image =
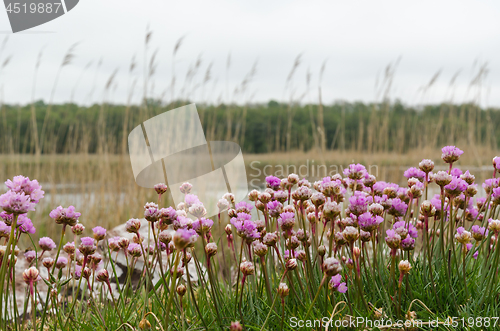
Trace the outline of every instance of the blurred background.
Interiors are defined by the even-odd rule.
[[[251,185],[261,186],[267,164],[272,169],[294,165],[316,164],[339,170],[353,162],[375,166],[377,178],[402,184],[402,174],[408,166],[416,166],[422,158],[431,158],[438,164],[442,145],[453,144],[466,151],[458,166],[472,170],[478,181],[490,175],[492,157],[497,156],[500,133],[496,129],[500,122],[500,20],[500,3],[495,1],[423,1],[411,3],[390,0],[345,2],[341,1],[152,1],[84,0],[63,17],[23,32],[12,34],[6,13],[0,9],[0,179],[5,180],[19,174],[39,179],[47,194],[36,214],[45,231],[52,231],[48,211],[60,204],[74,204],[82,213],[86,224],[116,225],[142,214],[142,206],[153,194],[135,184],[128,154],[127,137],[131,129],[157,114],[195,102],[207,139],[233,141],[242,147]],[[311,182],[324,175],[309,172]]]

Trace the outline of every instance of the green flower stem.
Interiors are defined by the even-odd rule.
[[[180,252],[176,252],[175,260],[174,265],[174,270],[173,275],[170,279],[171,282],[170,287],[169,296],[166,308],[166,322],[165,326],[168,327],[169,325],[170,309],[172,302],[173,297],[175,294],[175,286],[177,278],[177,271],[179,262]]]
[[[188,285],[192,299],[193,302],[196,310],[200,319],[202,322],[206,330],[207,329],[208,329],[207,325],[199,309],[194,292],[192,285],[190,276],[189,271],[189,267],[187,264],[185,269],[186,271],[186,273]],[[184,250],[184,254],[186,254],[186,250]]]
[[[325,273],[322,279],[317,292],[307,311],[307,312],[303,320],[307,320],[308,317],[317,299],[324,284],[327,278]]]
[[[14,244],[14,229],[16,229],[17,225],[18,214],[14,214],[13,220],[11,225],[11,229],[13,229],[10,234],[6,249],[1,262],[0,273],[0,294],[4,294],[4,289],[5,277],[7,272],[9,253],[11,260],[14,260],[15,253],[13,248],[11,251],[11,248]],[[3,301],[5,300],[0,300],[0,312],[4,311],[3,308]],[[1,324],[5,321],[0,321]],[[6,294],[7,297],[7,293]]]
[[[56,255],[56,257],[54,261],[54,264],[51,271],[51,274],[53,274],[56,267],[57,261],[57,260],[59,257],[63,242],[65,233],[66,225],[67,224],[63,224],[63,225],[62,229],[59,243],[58,248]]]

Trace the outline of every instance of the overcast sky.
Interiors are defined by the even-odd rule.
[[[58,19],[22,33],[12,34],[5,9],[0,10],[0,40],[8,38],[5,48],[0,55],[0,63],[12,55],[10,63],[0,72],[0,84],[4,102],[28,103],[31,99],[35,64],[39,53],[44,49],[36,85],[35,99],[49,100],[59,66],[68,48],[76,42],[75,57],[71,64],[63,68],[54,98],[57,103],[70,100],[74,89],[73,100],[79,103],[102,101],[105,84],[113,72],[118,71],[107,101],[124,103],[127,99],[128,89],[134,79],[138,80],[133,96],[133,102],[139,102],[143,94],[144,78],[144,36],[148,25],[153,33],[148,50],[148,57],[157,50],[157,68],[149,86],[148,94],[170,102],[174,46],[179,38],[184,37],[175,59],[174,69],[177,79],[173,95],[179,96],[188,68],[201,58],[200,69],[187,89],[192,101],[234,100],[238,102],[299,99],[306,102],[317,100],[320,68],[327,61],[321,85],[325,104],[341,99],[351,101],[366,101],[381,100],[376,91],[376,80],[382,81],[386,65],[399,63],[395,69],[390,97],[411,104],[439,102],[452,98],[456,102],[471,100],[480,92],[481,105],[500,107],[500,0],[475,1],[447,0],[434,1],[368,0],[338,1],[291,1],[263,0],[233,1],[221,0],[175,1],[153,0],[82,0],[74,9]],[[257,70],[244,94],[234,95],[233,91],[251,70],[255,62]],[[482,76],[480,89],[469,85],[483,65],[487,70],[487,75]],[[287,78],[295,60],[301,54],[300,64],[288,85]],[[137,67],[131,76],[127,69],[133,56],[137,59]],[[439,70],[440,74],[426,93],[422,89]],[[210,80],[202,87],[201,83],[211,63]],[[311,73],[310,90],[307,95],[307,71]],[[449,83],[457,72],[454,88]],[[226,71],[229,53],[231,66]]]

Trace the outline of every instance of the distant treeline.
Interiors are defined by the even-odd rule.
[[[332,105],[306,105],[284,104],[271,101],[267,104],[247,105],[229,105],[207,106],[198,104],[197,108],[208,140],[231,140],[239,143],[246,153],[267,153],[277,151],[300,150],[307,151],[313,149],[320,151],[328,149],[375,152],[388,151],[403,152],[410,149],[428,147],[437,147],[447,144],[458,144],[481,145],[495,148],[500,141],[500,132],[494,132],[500,124],[500,109],[481,109],[472,104],[455,105],[451,104],[430,105],[417,109],[397,102],[376,104],[338,102]],[[0,153],[122,153],[127,151],[127,137],[130,130],[148,118],[187,103],[163,105],[150,101],[141,106],[101,104],[85,107],[74,104],[48,105],[41,101],[24,106],[4,105],[0,108]]]

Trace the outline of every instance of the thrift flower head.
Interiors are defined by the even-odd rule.
[[[180,250],[184,249],[185,248],[189,245],[193,243],[197,240],[198,236],[195,230],[191,229],[187,229],[179,228],[174,234],[173,238],[173,242],[176,248]]]
[[[81,215],[81,213],[75,211],[75,207],[73,206],[69,206],[68,208],[64,208],[60,206],[50,212],[49,216],[54,219],[57,224],[63,224],[71,226],[73,226],[77,223],[78,219]]]
[[[340,262],[335,258],[333,257],[329,257],[324,260],[322,268],[324,272],[327,276],[334,276],[340,273],[342,269]]]
[[[348,288],[347,287],[345,282],[341,282],[342,277],[341,274],[337,274],[331,278],[328,284],[329,288],[335,291],[342,293],[346,293]]]
[[[404,216],[406,213],[408,205],[399,198],[395,198],[391,200],[391,205],[388,211],[389,214],[397,217]]]
[[[414,167],[411,167],[404,172],[404,176],[408,179],[414,177],[412,178],[417,178],[418,180],[423,181],[425,178],[425,172],[421,170]]]
[[[314,206],[318,207],[325,203],[326,199],[324,194],[320,192],[315,192],[311,197],[311,201],[314,205]]]
[[[71,227],[72,232],[76,235],[81,235],[83,232],[85,228],[81,223],[78,223]]]
[[[446,146],[442,148],[442,156],[441,156],[444,162],[453,164],[452,163],[456,162],[463,153],[463,151],[458,148],[454,146]]]
[[[159,212],[158,205],[150,202],[151,203],[147,203],[144,207],[144,217],[147,221],[151,222],[155,222],[158,220],[159,216]]]
[[[125,227],[126,231],[130,233],[137,233],[139,230],[141,226],[141,221],[138,219],[130,219],[126,222]]]
[[[1,221],[0,222],[0,238],[3,237],[8,238],[10,236],[11,230],[11,226],[8,226],[5,222]]]
[[[454,168],[450,171],[450,175],[455,177],[459,177],[463,174],[461,170],[458,168]]]
[[[368,200],[366,194],[358,191],[356,191],[353,196],[352,195],[349,199],[349,209],[351,213],[357,216],[367,212],[368,204]]]
[[[74,242],[67,242],[63,247],[64,252],[66,252],[68,254],[74,254],[75,252],[75,246]]]
[[[282,230],[285,231],[291,230],[295,224],[295,214],[290,212],[283,212],[285,213],[281,213],[278,219],[278,222]]]
[[[5,211],[12,214],[25,214],[26,212],[35,210],[35,203],[31,201],[31,197],[23,192],[19,193],[9,190],[4,194],[0,196],[0,207]]]
[[[328,219],[333,219],[339,215],[340,215],[341,211],[341,205],[333,201],[328,201],[324,204],[323,209],[323,216],[327,218]]]
[[[222,198],[227,200],[230,204],[233,204],[235,202],[235,198],[234,194],[227,192],[229,193],[225,193]]]
[[[127,248],[127,252],[130,256],[135,257],[139,257],[142,255],[142,251],[140,245],[136,243],[130,243]]]
[[[217,204],[217,206],[219,209],[219,211],[223,211],[227,209],[228,209],[229,205],[229,202],[225,199],[220,199]],[[257,193],[258,195],[258,192]]]
[[[243,212],[246,213],[250,214],[253,207],[251,204],[244,201],[241,201],[235,205],[235,209],[237,213]]]
[[[301,186],[291,194],[295,201],[296,200],[304,201],[309,199],[312,195],[312,191],[308,186],[302,185],[304,186]]]
[[[281,180],[278,178],[274,176],[268,176],[265,178],[266,182],[266,186],[274,190],[278,190],[280,188]]]
[[[358,224],[360,228],[364,231],[369,232],[371,232],[377,229],[379,225],[383,222],[383,218],[380,216],[372,216],[372,214],[368,212],[359,215],[358,220]],[[383,206],[378,205],[381,207]]]
[[[440,171],[434,176],[434,180],[436,183],[437,184],[442,187],[450,183],[453,177],[446,172],[444,171]]]
[[[463,180],[459,178],[455,177],[453,177],[451,181],[450,181],[448,185],[444,186],[444,188],[447,194],[453,197],[460,195],[460,193],[464,192],[467,188],[468,187],[467,183]]]
[[[186,194],[185,197],[185,203],[187,208],[188,208],[195,204],[200,203],[201,203],[198,197],[199,196],[197,196],[193,194]]]
[[[255,274],[254,273],[255,269],[254,264],[248,261],[243,261],[240,265],[240,271],[246,276]]]
[[[56,245],[52,239],[48,237],[41,237],[39,241],[39,245],[43,251],[50,251],[56,247]]]
[[[42,260],[42,262],[43,266],[47,268],[48,269],[49,269],[53,266],[54,262],[53,258],[47,257]]]
[[[93,235],[95,240],[99,241],[105,238],[106,234],[106,229],[100,226],[98,226],[93,228]]]
[[[81,243],[79,247],[79,251],[85,256],[91,255],[92,254],[96,251],[97,247],[95,246],[95,242],[93,238],[87,237],[83,237],[79,240],[81,240]]]
[[[354,180],[358,180],[363,178],[367,172],[365,167],[363,165],[359,164],[350,164],[347,168],[343,170],[343,174],[349,178]]]
[[[29,264],[30,263],[36,258],[36,252],[32,250],[28,251],[24,253],[24,256]]]
[[[259,241],[254,241],[253,244],[253,249],[256,255],[261,256],[259,257],[265,256],[268,250],[268,246],[263,243]]]
[[[455,238],[457,241],[458,242],[465,245],[471,242],[471,233],[467,231],[462,227],[460,227],[457,229],[457,233],[455,234]]]
[[[1,213],[0,211],[0,217],[5,223],[6,224],[10,226],[13,220],[13,214],[7,213],[6,211],[2,211]]]
[[[498,171],[499,169],[500,171],[500,157],[496,156],[497,157],[494,157],[492,161],[494,169]]]
[[[391,229],[390,229],[386,231],[386,236],[385,240],[388,246],[392,249],[398,249],[400,246],[401,240],[401,236]]]
[[[352,226],[347,226],[342,233],[343,235],[343,237],[346,241],[351,243],[355,241],[359,238],[359,234],[358,229]]]
[[[18,220],[17,222],[19,229],[21,233],[27,233],[34,234],[36,231],[35,226],[34,228],[32,221],[24,214],[22,214],[18,216]]]
[[[230,327],[230,331],[241,331],[243,330],[243,326],[237,321],[232,321]]]
[[[192,223],[192,228],[200,235],[204,234],[210,231],[214,223],[213,220],[205,218],[202,218],[198,219]]]
[[[98,280],[100,282],[105,282],[105,283],[109,282],[109,274],[107,270],[105,269],[100,269],[100,270],[96,272],[96,280]]]
[[[415,246],[415,239],[409,236],[408,235],[405,239],[401,240],[401,248],[405,251],[409,251],[414,250]]]
[[[289,289],[286,283],[280,283],[278,287],[278,295],[282,298],[284,298],[289,295]]]
[[[155,185],[154,188],[157,194],[160,195],[164,194],[167,190],[168,188],[166,184],[162,183],[159,183]]]
[[[434,162],[431,160],[427,159],[423,159],[419,164],[419,168],[425,173],[429,173],[430,172],[434,169]]]
[[[207,213],[207,211],[203,204],[200,202],[201,203],[196,203],[190,206],[189,209],[188,208],[190,214],[197,218],[200,218],[206,215]]]
[[[23,279],[25,283],[29,285],[30,289],[30,293],[33,297],[34,290],[33,292],[33,284],[39,281],[41,278],[39,275],[39,271],[34,267],[29,267],[31,268],[27,269],[23,272]]]
[[[181,193],[185,194],[189,194],[191,192],[193,185],[188,182],[186,182],[182,184],[179,188],[181,192]]]
[[[276,200],[272,201],[270,201],[267,205],[268,211],[270,216],[273,217],[278,217],[282,212],[283,208],[283,204]]]
[[[488,236],[488,231],[485,227],[481,227],[478,225],[473,225],[471,229],[472,236],[476,241],[480,241],[484,239]]]
[[[177,215],[175,209],[171,207],[167,207],[169,208],[163,208],[159,210],[159,219],[162,224],[162,226],[167,226],[173,223]]]
[[[418,232],[414,225],[411,223],[406,224],[406,222],[404,221],[399,221],[395,223],[394,222],[393,229],[399,234],[398,229],[403,229],[407,230],[405,231],[409,236],[413,238],[417,238],[418,236]]]
[[[56,268],[60,269],[65,268],[68,262],[67,258],[63,257],[59,257],[56,262]]]
[[[16,176],[11,180],[7,180],[5,183],[8,188],[12,191],[18,193],[24,193],[25,195],[30,197],[31,202],[38,203],[40,199],[44,197],[44,192],[36,179],[31,181],[28,177],[20,176]]]
[[[488,195],[489,194],[492,192],[492,189],[497,188],[499,185],[500,178],[495,178],[491,179],[486,179],[482,185]]]
[[[257,225],[254,221],[251,220],[251,215],[244,213],[237,213],[237,217],[233,217],[230,222],[236,229],[239,236],[248,241],[252,241],[256,239],[260,238],[260,233],[258,232]]]
[[[409,272],[412,268],[408,260],[403,260],[399,263],[398,267],[401,274],[408,274]]]

